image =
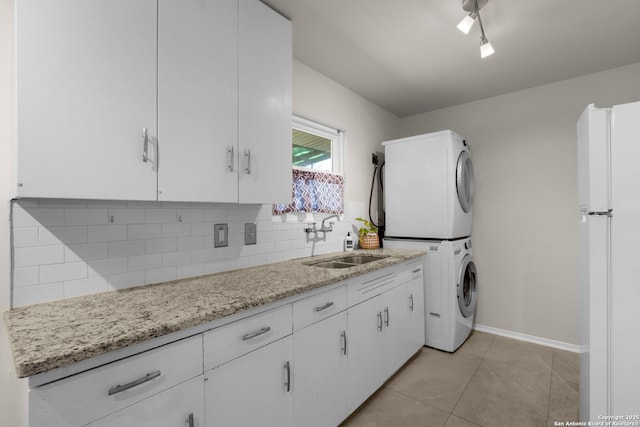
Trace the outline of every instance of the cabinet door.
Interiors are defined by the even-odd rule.
[[[237,202],[238,173],[237,168],[237,153],[238,21],[237,1],[224,0],[159,0],[158,23],[158,64],[159,84],[158,88],[159,142],[158,200],[185,201]]]
[[[88,425],[92,427],[173,427],[177,426],[194,427],[204,427],[203,375],[201,375],[193,379],[165,391]]]
[[[380,295],[356,305],[348,309],[348,336],[349,340],[348,355],[348,392],[349,410],[353,411],[365,401],[386,379],[382,371],[383,355],[383,309],[380,303]]]
[[[223,426],[227,427],[236,426],[240,427],[253,426],[293,426],[293,411],[292,354],[293,350],[292,337],[288,336],[209,371],[205,373],[205,415],[206,425],[210,427]]]
[[[291,22],[280,15],[258,0],[239,0],[239,152],[240,158],[239,203],[289,203],[291,199],[291,180],[292,62]]]
[[[416,352],[424,345],[424,312],[422,276],[392,290],[382,296],[384,300],[383,317],[385,327],[384,364],[384,370],[388,376],[392,375]]]
[[[154,147],[156,131],[157,41],[156,0],[52,0],[48,1],[22,0],[15,3],[16,11],[17,168],[16,197],[33,197],[156,200],[156,180]],[[143,127],[148,130],[147,151],[150,161],[143,162]]]
[[[308,427],[323,426],[332,427],[337,425],[348,416],[347,399],[347,360],[348,348],[347,323],[347,315],[344,311],[294,333],[294,357],[295,361],[294,382],[295,386],[294,405],[295,425]]]

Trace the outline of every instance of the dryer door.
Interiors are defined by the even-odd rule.
[[[461,207],[464,212],[467,213],[471,210],[474,190],[474,178],[473,167],[469,151],[463,150],[458,157],[456,168],[456,187],[458,199]]]
[[[464,317],[469,317],[473,315],[477,301],[477,271],[471,255],[467,254],[463,258],[460,269],[457,286],[457,296],[459,309]]]

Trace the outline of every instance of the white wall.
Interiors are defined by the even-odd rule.
[[[371,162],[371,154],[376,151],[382,151],[381,141],[393,138],[398,121],[397,117],[370,102],[341,85],[301,63],[294,60],[293,112],[345,131],[345,172],[347,212],[346,216],[351,219],[360,216],[368,218],[368,208],[373,166]],[[376,221],[376,200],[374,195],[372,215]]]
[[[10,161],[10,122],[11,82],[10,71],[12,16],[12,0],[0,0],[0,312],[2,313],[9,308],[11,291],[10,286],[10,227],[9,223],[10,205],[9,201]],[[0,409],[1,419],[0,424],[10,426],[22,426],[25,421],[22,416],[24,411],[20,409],[25,402],[19,392],[25,385],[24,381],[18,381],[15,374],[12,356],[4,322],[1,322],[0,329]]]
[[[472,239],[479,278],[477,324],[572,344],[578,344],[577,283],[577,258],[576,121],[588,103],[605,106],[640,100],[640,64],[628,66],[401,119],[399,136],[408,136],[450,128],[467,138],[471,146],[476,178],[476,188]]]

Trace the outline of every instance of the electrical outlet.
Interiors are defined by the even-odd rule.
[[[257,243],[256,223],[245,223],[245,245],[253,245]]]
[[[228,246],[228,224],[214,224],[214,247],[224,247]]]

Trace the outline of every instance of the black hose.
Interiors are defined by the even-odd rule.
[[[378,172],[378,166],[379,165],[375,164],[373,174],[369,202],[369,219],[372,224],[383,232],[384,232],[384,226],[380,226],[374,222],[371,214],[372,200],[373,191],[375,184],[376,173]],[[383,169],[386,162],[384,162],[380,165],[379,176],[379,180],[380,188],[384,191],[383,182]]]

